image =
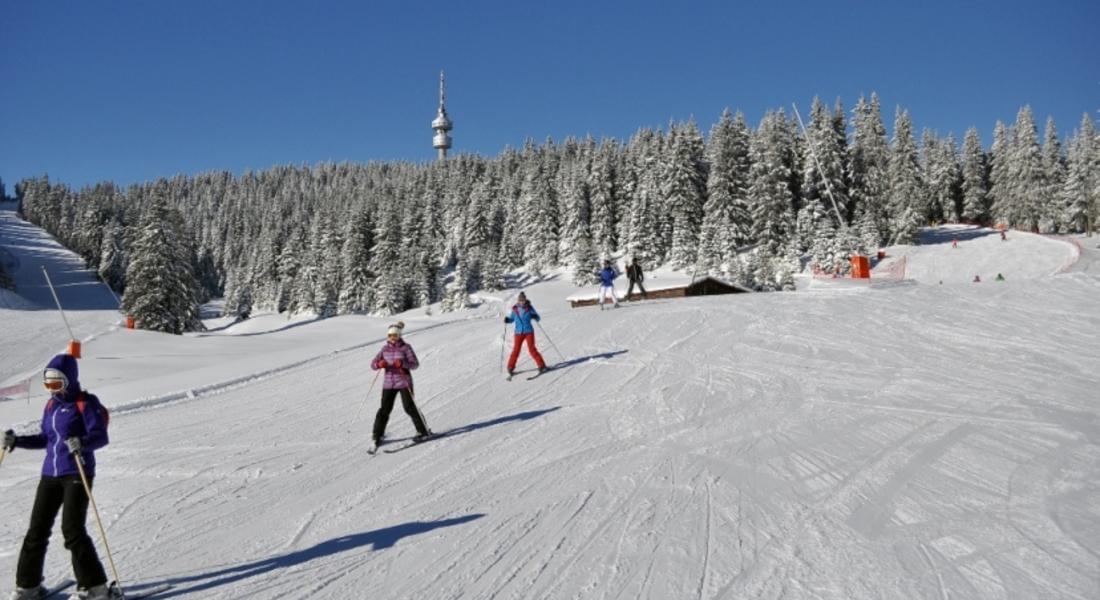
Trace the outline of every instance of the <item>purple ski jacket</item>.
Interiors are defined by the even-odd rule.
[[[371,362],[372,370],[378,370],[378,361],[383,358],[387,363],[383,385],[383,389],[403,389],[411,386],[411,374],[408,372],[419,367],[419,363],[412,346],[399,339],[395,341],[388,341]],[[403,362],[400,370],[392,365],[399,359]]]
[[[80,391],[76,360],[68,355],[58,355],[53,358],[47,366],[62,371],[69,381],[65,390],[52,395],[44,410],[40,434],[16,437],[16,447],[30,449],[47,449],[42,469],[42,476],[57,477],[79,474],[79,470],[65,443],[69,437],[79,437],[83,445],[81,452],[87,477],[95,477],[95,456],[94,451],[107,445],[109,441],[104,409],[96,395]],[[79,411],[76,402],[79,398],[84,401],[84,411]]]

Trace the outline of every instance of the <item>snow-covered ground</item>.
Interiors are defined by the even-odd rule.
[[[565,299],[577,290],[561,278],[525,288],[544,318],[538,337],[542,354],[562,367],[534,380],[501,378],[502,307],[515,291],[480,296],[481,306],[457,314],[401,314],[423,367],[415,372],[417,399],[432,428],[450,436],[398,452],[370,457],[364,452],[379,393],[367,364],[381,344],[388,318],[342,317],[319,321],[268,315],[201,334],[178,337],[112,328],[119,315],[111,310],[80,310],[69,317],[96,335],[84,344],[83,384],[113,407],[110,446],[100,452],[96,496],[124,585],[175,584],[163,598],[1020,598],[1100,598],[1100,295],[1096,238],[1080,238],[1081,258],[1062,273],[1071,244],[1023,233],[932,243],[952,231],[940,229],[921,246],[889,249],[906,257],[908,282],[856,286],[822,283],[794,293],[748,294],[630,303],[615,311],[569,307]],[[68,339],[55,313],[0,307],[2,386],[41,366]],[[10,585],[42,456],[18,449],[0,467],[0,580]],[[0,424],[32,428],[45,396],[32,386],[32,399],[0,401]],[[58,533],[46,563],[50,580],[70,570]],[[390,437],[409,436],[412,424],[398,408],[391,419]]]

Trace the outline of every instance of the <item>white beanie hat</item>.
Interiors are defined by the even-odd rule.
[[[399,337],[401,337],[403,329],[405,325],[402,321],[398,321],[398,322],[390,326],[387,330],[387,336],[396,334]]]

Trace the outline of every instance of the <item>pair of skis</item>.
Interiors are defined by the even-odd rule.
[[[172,584],[158,584],[136,591],[130,591],[126,592],[121,596],[125,600],[141,600],[153,597],[172,588]],[[73,579],[66,579],[53,586],[48,588],[43,600],[60,600],[62,594],[77,584]],[[110,587],[115,588],[115,584],[112,583]]]
[[[526,377],[526,380],[529,381],[533,380],[544,374],[554,370],[554,367],[549,367],[537,372],[533,375]],[[522,371],[518,373],[510,374],[506,375],[505,380],[508,381],[512,381],[514,375],[517,374],[522,373]]]
[[[448,432],[442,432],[436,433],[434,432],[429,435],[419,439],[413,438],[406,438],[393,441],[396,442],[402,442],[399,446],[383,449],[382,446],[392,442],[383,441],[380,445],[370,447],[367,451],[369,455],[374,455],[378,453],[380,449],[384,452],[388,454],[396,453],[414,446],[422,444],[445,436]]]

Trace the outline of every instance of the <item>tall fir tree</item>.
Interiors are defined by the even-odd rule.
[[[1029,230],[1037,230],[1041,213],[1039,201],[1047,187],[1046,177],[1037,129],[1030,106],[1025,106],[1019,112],[1013,129],[1015,134],[1012,144],[1009,167],[1009,224]]]
[[[593,157],[587,179],[591,211],[590,224],[590,233],[595,252],[606,255],[612,254],[618,247],[618,239],[616,224],[619,217],[615,193],[615,154],[618,150],[611,141],[603,141]]]
[[[849,169],[851,180],[851,192],[854,210],[865,243],[870,247],[880,246],[889,236],[889,220],[887,216],[887,201],[890,187],[889,172],[890,150],[886,129],[881,116],[881,109],[877,94],[872,94],[870,104],[861,97],[854,110],[852,147],[850,152]]]
[[[374,244],[374,226],[371,216],[371,212],[364,207],[352,210],[344,237],[341,260],[344,277],[338,300],[338,313],[343,314],[368,312],[373,303],[373,283],[376,275],[370,270],[371,250]]]
[[[749,149],[750,134],[740,112],[733,118],[727,108],[723,113],[718,123],[712,127],[707,144],[708,171],[706,201],[704,205],[699,247],[701,268],[710,273],[717,273],[725,269],[735,255],[738,247],[746,243],[750,237],[751,220],[748,209]]]
[[[990,151],[989,191],[991,216],[994,222],[999,225],[1008,225],[1013,217],[1013,209],[1010,188],[1010,167],[1012,160],[1012,139],[1013,133],[1002,121],[997,121],[994,129],[993,140]]]
[[[696,263],[698,240],[704,201],[704,188],[706,176],[703,160],[704,143],[695,123],[692,119],[687,124],[677,127],[678,132],[671,146],[669,154],[670,159],[664,191],[664,203],[671,213],[670,262],[674,268],[686,268]]]
[[[923,187],[920,178],[920,168],[916,144],[913,136],[911,120],[908,113],[899,107],[896,111],[894,133],[889,166],[890,189],[888,199],[891,216],[891,241],[896,244],[911,244],[917,241],[920,227],[927,221],[921,208]]]
[[[187,244],[179,212],[169,207],[166,199],[158,192],[147,206],[140,222],[126,274],[127,287],[123,300],[123,307],[127,314],[132,315],[140,328],[174,334],[203,330],[198,302],[199,291],[192,264],[193,252]]]
[[[1066,213],[1062,191],[1065,185],[1066,175],[1066,161],[1053,117],[1048,117],[1045,128],[1043,150],[1043,161],[1045,185],[1042,189],[1042,196],[1038,199],[1039,227],[1042,232],[1052,233],[1064,230],[1066,225],[1064,220]]]
[[[793,198],[788,155],[791,151],[789,131],[784,114],[780,112],[768,112],[763,118],[751,141],[750,150],[751,163],[749,185],[750,210],[753,221],[752,234],[755,242],[769,256],[777,254],[783,249],[793,228]]]
[[[1089,114],[1085,113],[1078,129],[1070,144],[1069,157],[1066,178],[1062,194],[1066,212],[1063,218],[1072,231],[1085,232],[1090,236],[1095,229],[1097,221],[1100,216],[1100,137]]]
[[[988,222],[989,216],[986,160],[979,135],[976,128],[972,127],[967,130],[964,140],[961,173],[962,200],[963,204],[961,219],[970,222],[984,224]]]

